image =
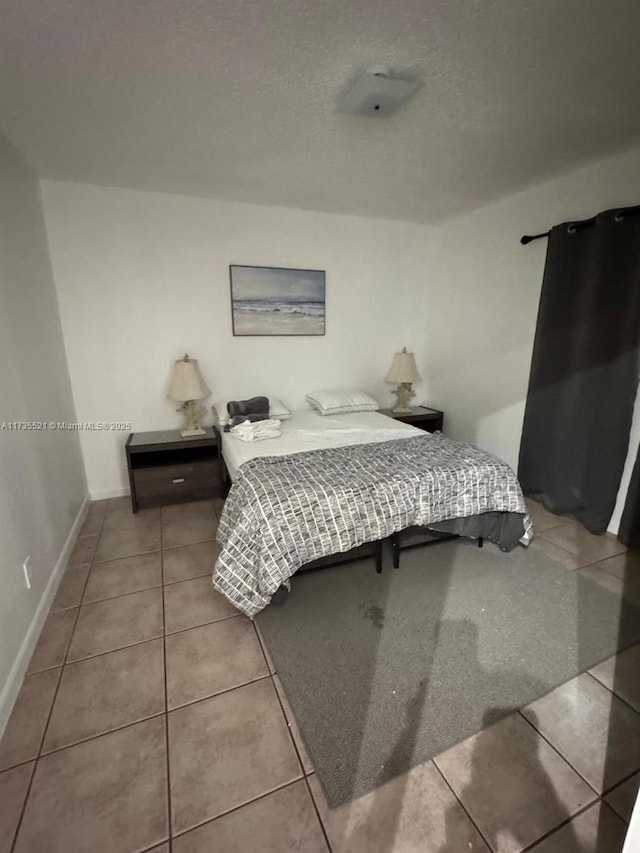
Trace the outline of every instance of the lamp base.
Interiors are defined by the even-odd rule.
[[[201,425],[200,421],[206,410],[195,400],[190,400],[182,403],[181,407],[177,411],[182,412],[184,419],[183,426],[179,433],[183,437],[197,436],[205,434],[205,430]]]
[[[180,430],[180,436],[185,437],[198,436],[206,434],[206,430],[202,428],[192,429],[185,429]]]
[[[392,410],[393,413],[400,414],[410,414],[412,410],[410,404],[410,399],[416,395],[412,388],[412,383],[400,383],[395,391],[393,392],[396,396],[396,403]]]

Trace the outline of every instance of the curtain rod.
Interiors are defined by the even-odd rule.
[[[632,215],[640,213],[640,205],[637,206],[627,207],[617,209],[615,216],[615,221],[620,221],[627,215]],[[525,245],[535,240],[550,236],[551,230],[533,235],[523,235],[520,239],[520,243]],[[571,230],[575,231],[579,227],[591,224],[596,221],[596,217],[592,217],[588,219],[569,223],[567,227]]]
[[[545,232],[533,235],[523,235],[520,240],[521,244],[526,245],[532,241],[546,237],[549,237],[550,231]]]

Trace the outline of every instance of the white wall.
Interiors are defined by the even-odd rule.
[[[637,203],[640,192],[640,149],[602,161],[463,216],[434,229],[416,225],[48,181],[43,183],[45,213],[75,399],[79,420],[130,421],[135,431],[175,426],[180,421],[164,394],[171,361],[186,350],[198,358],[215,398],[275,393],[294,409],[303,405],[304,392],[320,385],[359,384],[386,403],[391,399],[382,379],[395,349],[406,344],[414,350],[424,378],[416,400],[444,408],[447,433],[494,451],[516,468],[546,246],[545,239],[522,247],[520,235],[545,230],[562,220],[587,217],[605,208]],[[327,270],[327,336],[319,338],[234,338],[231,332],[228,269],[230,263],[319,268]],[[90,491],[97,498],[125,491],[124,433],[81,433]],[[637,418],[632,437],[633,457],[640,431]]]
[[[171,362],[185,351],[197,358],[215,399],[265,393],[280,396],[290,408],[304,408],[304,393],[322,386],[359,385],[389,405],[391,391],[382,381],[395,351],[405,345],[414,350],[419,368],[424,371],[425,305],[429,275],[429,231],[425,226],[198,199],[170,195],[43,181],[44,206],[78,419],[131,422],[134,431],[176,427],[180,419],[165,394]],[[327,334],[322,337],[232,337],[228,269],[230,263],[325,269],[327,285]],[[90,491],[94,498],[120,493],[127,487],[123,451],[127,433],[84,433],[81,438]],[[424,388],[418,387],[420,401],[426,396]]]
[[[20,683],[37,630],[48,606],[47,590],[85,496],[86,486],[77,433],[16,431],[0,428],[0,732]],[[14,421],[75,421],[75,414],[53,280],[50,265],[38,183],[20,156],[0,133],[0,365],[0,423]],[[26,588],[21,566],[27,555],[31,557],[33,584],[31,591]]]
[[[453,437],[468,440],[498,454],[516,468],[518,456],[530,364],[547,242],[544,238],[523,247],[519,241],[523,234],[539,233],[562,221],[585,218],[607,208],[637,204],[640,198],[640,149],[597,163],[444,224],[433,234],[434,254],[429,279],[428,310],[426,314],[427,382],[433,403],[446,411],[446,429]],[[638,418],[633,428],[630,455],[635,458],[640,432]],[[630,471],[628,465],[620,493],[624,495]],[[611,529],[616,529],[621,507],[616,508]]]

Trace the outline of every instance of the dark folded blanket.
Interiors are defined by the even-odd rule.
[[[269,401],[267,397],[261,396],[257,396],[247,400],[235,401],[230,401],[226,404],[229,417],[228,427],[230,428],[248,420],[252,422],[268,419],[269,415]]]

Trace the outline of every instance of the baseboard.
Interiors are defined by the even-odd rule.
[[[130,495],[130,490],[126,488],[122,488],[118,489],[91,491],[90,496],[90,500],[95,501],[116,498]]]
[[[0,738],[1,738],[21,687],[29,662],[65,569],[78,534],[86,516],[90,503],[90,498],[87,493],[79,510],[35,612],[10,673],[0,693]]]

